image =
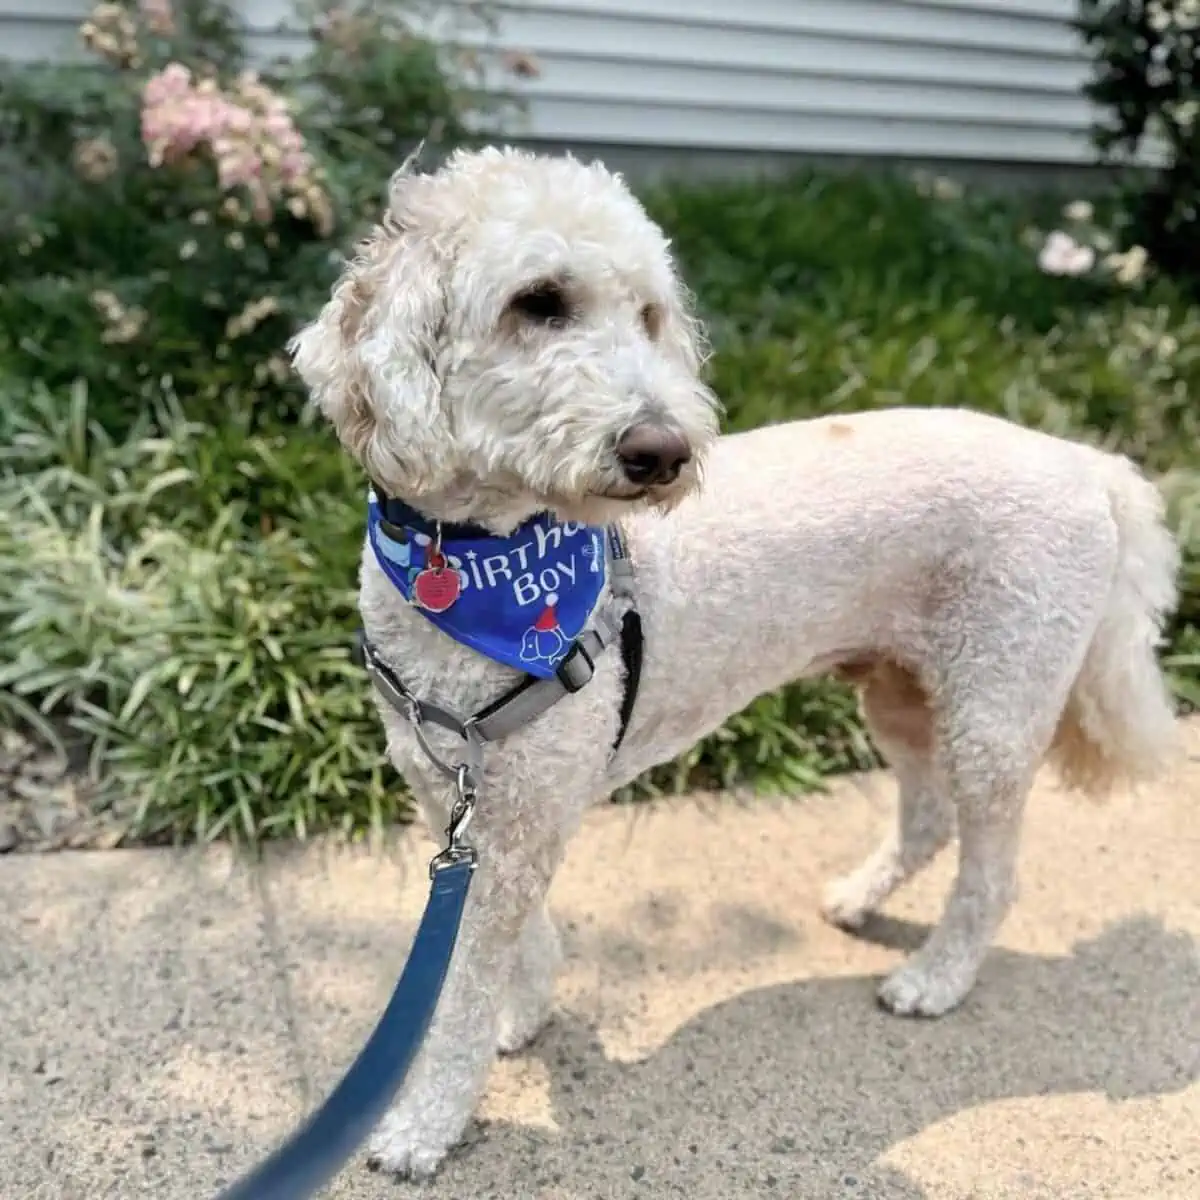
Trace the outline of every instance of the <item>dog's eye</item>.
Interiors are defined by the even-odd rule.
[[[664,316],[661,306],[655,303],[647,303],[641,308],[639,316],[643,327],[648,337],[653,341],[658,339],[662,331]]]
[[[567,296],[562,287],[554,283],[543,283],[516,295],[510,303],[510,308],[532,322],[552,326],[564,325],[571,317],[571,307]]]

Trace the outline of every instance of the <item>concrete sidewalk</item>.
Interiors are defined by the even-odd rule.
[[[971,1001],[942,1022],[909,1023],[884,1015],[873,1003],[874,978],[914,945],[937,914],[953,864],[948,858],[902,894],[859,940],[825,927],[815,915],[821,883],[865,854],[886,818],[893,790],[886,776],[839,783],[831,795],[741,807],[726,799],[596,811],[579,837],[554,893],[568,954],[558,1018],[530,1054],[498,1065],[480,1126],[432,1185],[395,1184],[354,1163],[329,1193],[341,1199],[572,1200],[644,1197],[917,1200],[1197,1200],[1200,1180],[1200,722],[1188,726],[1192,762],[1169,787],[1097,808],[1041,787],[1031,804],[1023,862],[1023,895]],[[0,859],[0,1198],[203,1200],[269,1150],[335,1082],[375,1022],[401,966],[424,896],[427,843],[408,836],[384,857],[320,846],[278,852],[256,869],[218,849],[201,855],[139,850]]]

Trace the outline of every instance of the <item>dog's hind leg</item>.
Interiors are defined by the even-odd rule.
[[[924,692],[908,672],[886,660],[871,667],[864,677],[851,674],[852,679],[863,684],[862,712],[874,741],[896,776],[899,791],[895,823],[875,850],[855,870],[831,882],[824,895],[821,913],[834,925],[848,930],[858,929],[895,889],[929,863],[954,836],[954,810],[943,781],[938,777],[932,755],[933,745],[932,713]]]
[[[920,949],[881,983],[880,1002],[895,1014],[937,1016],[957,1006],[971,990],[990,946],[1016,896],[1019,840],[1026,797],[1053,737],[1097,619],[1099,604],[1090,604],[1083,587],[1072,604],[1031,609],[1027,600],[1006,606],[974,595],[975,610],[989,612],[987,623],[956,637],[954,650],[943,655],[945,675],[938,690],[933,721],[932,763],[957,811],[958,871],[941,919]],[[961,630],[963,623],[948,619],[946,628]],[[1041,593],[1052,595],[1052,583],[1042,583]],[[1038,588],[1030,587],[1025,595],[1039,596]]]
[[[1014,751],[1020,736],[1006,741],[1001,727],[968,743],[964,738],[955,748],[955,760],[948,770],[949,782],[956,802],[959,846],[958,872],[941,919],[921,948],[880,984],[880,1003],[898,1015],[938,1016],[957,1006],[971,989],[991,943],[1015,899],[1019,837],[1026,797],[1032,782],[1035,766]]]

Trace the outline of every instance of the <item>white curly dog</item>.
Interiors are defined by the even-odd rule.
[[[1174,752],[1175,721],[1154,650],[1176,599],[1177,551],[1157,491],[1128,460],[969,411],[900,409],[811,420],[718,438],[718,403],[700,378],[704,347],[664,236],[616,174],[575,160],[490,148],[457,154],[434,173],[398,172],[382,223],[360,246],[322,312],[292,343],[298,373],[375,488],[438,532],[456,527],[485,540],[447,566],[442,547],[385,522],[362,557],[361,612],[368,640],[416,697],[458,713],[475,713],[523,677],[511,646],[548,661],[571,639],[556,620],[598,565],[592,531],[617,522],[625,536],[646,651],[632,719],[615,755],[626,678],[621,654],[596,655],[592,680],[487,748],[472,836],[481,862],[439,1009],[405,1091],[372,1139],[373,1163],[394,1173],[428,1176],[465,1132],[497,1051],[514,1052],[534,1038],[549,1017],[559,948],[544,899],[583,809],[691,746],[756,697],[804,676],[835,672],[861,686],[865,721],[900,782],[896,826],[860,866],[829,886],[823,911],[837,925],[852,929],[958,834],[958,872],[941,919],[921,948],[882,982],[878,997],[892,1013],[938,1016],[962,1002],[1013,899],[1023,805],[1036,769],[1049,756],[1068,783],[1094,793],[1158,773]],[[434,829],[445,827],[456,789],[424,754],[404,713],[379,697],[389,753]],[[465,623],[494,621],[477,642],[437,620],[461,602]],[[434,731],[436,750],[451,759],[462,739]],[[412,583],[423,561],[434,587]],[[606,599],[614,574],[599,572]]]

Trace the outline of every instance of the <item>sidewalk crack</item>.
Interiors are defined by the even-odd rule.
[[[311,1109],[313,1102],[313,1078],[309,1058],[305,1051],[291,975],[288,969],[276,906],[267,881],[265,867],[259,862],[253,869],[255,887],[259,895],[263,929],[269,956],[276,980],[276,993],[283,1010],[286,1033],[295,1072],[297,1076],[302,1104],[305,1110]]]

